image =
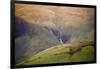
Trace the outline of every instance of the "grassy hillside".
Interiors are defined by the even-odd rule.
[[[33,5],[20,4],[16,4],[15,7],[15,22],[16,28],[14,32],[15,38],[15,61],[17,65],[26,65],[39,64],[56,63],[69,62],[92,61],[94,58],[93,52],[94,54],[93,42],[88,41],[90,40],[93,40],[94,42],[94,31],[95,33],[94,26],[94,9],[92,8],[88,8],[68,7],[64,8],[66,7],[49,6]],[[88,40],[86,41],[84,41],[80,42],[80,40]]]
[[[73,43],[60,45],[52,47],[41,52],[32,57],[26,61],[22,62],[23,63],[18,64],[18,66],[23,65],[29,65],[40,64],[44,64],[59,63],[74,62],[89,61],[94,61],[94,43],[90,42],[84,42],[82,43]]]
[[[21,62],[32,56],[37,53],[53,46],[56,45],[60,44],[58,40],[57,40],[55,36],[50,34],[47,29],[44,28],[44,27],[33,24],[30,24],[21,18],[19,17],[17,17],[15,22],[16,26],[15,33],[15,58],[16,64]]]

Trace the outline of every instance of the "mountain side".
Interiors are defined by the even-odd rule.
[[[17,65],[20,66],[27,65],[42,64],[47,64],[58,63],[62,63],[77,62],[82,62],[86,61],[84,62],[90,61],[94,61],[95,57],[94,56],[94,42],[92,41],[83,41],[85,42],[81,41],[83,42],[78,43],[80,42],[75,42],[67,44],[58,45],[47,49],[43,51],[42,51],[39,53],[35,55],[26,61],[25,61]]]
[[[53,35],[49,34],[48,30],[41,26],[36,25],[34,24],[30,24],[28,23],[24,20],[23,19],[16,16],[15,23],[16,27],[15,28],[15,53],[16,63],[22,62],[24,60],[37,53],[43,50],[53,46],[56,45],[60,44],[56,37]]]
[[[52,6],[41,5],[37,5],[31,4],[33,5],[21,4],[16,4],[15,7],[16,5],[15,11],[15,15],[20,17],[27,21],[29,23],[38,25],[49,28],[50,29],[55,29],[61,33],[61,37],[64,36],[68,36],[69,38],[68,42],[69,40],[69,42],[74,41],[87,40],[85,39],[89,40],[93,40],[94,38],[94,30],[95,32],[94,27],[95,29],[94,25],[95,27],[94,20],[94,9],[92,8],[85,8],[81,7],[83,8],[77,7],[66,7],[62,6],[64,7]]]

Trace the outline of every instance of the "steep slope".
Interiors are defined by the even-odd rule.
[[[43,60],[48,59],[47,63],[50,59],[50,63],[53,62],[49,54],[53,54],[54,55],[53,51],[57,50],[57,52],[58,52],[58,48],[47,52],[52,52],[47,55],[43,54],[47,57],[42,58],[44,59],[35,60],[34,54],[35,55],[40,52],[42,52],[42,51],[60,44],[62,44],[66,43],[64,47],[61,46],[63,45],[60,45],[61,51],[59,51],[60,52],[64,52],[62,51],[67,48],[65,48],[66,45],[68,50],[69,50],[68,46],[66,44],[71,42],[75,42],[76,40],[76,45],[81,43],[77,43],[83,40],[92,41],[92,40],[94,41],[95,24],[94,21],[94,9],[92,8],[88,8],[70,7],[65,7],[53,6],[37,5],[31,4],[33,5],[25,4],[16,4],[15,7],[15,15],[17,16],[16,19],[15,24],[16,22],[15,39],[16,57],[16,64],[18,64],[24,61],[25,61],[31,57],[32,57],[32,59],[36,61],[32,62],[34,61],[29,61],[29,64],[34,63],[38,63],[38,61],[45,62],[45,61]],[[59,60],[62,62],[62,59],[61,59],[63,56],[67,56],[65,57],[71,56],[67,53],[67,55],[64,53],[59,55],[56,57],[57,56],[53,56],[54,60],[54,62],[60,62]],[[58,61],[58,59],[57,59],[55,58],[60,58]],[[71,45],[74,46],[74,43]],[[72,60],[68,60],[66,61],[70,61]],[[88,45],[83,45],[86,46]],[[81,55],[84,53],[80,54]],[[64,49],[62,49],[63,47]],[[75,49],[77,49],[76,47]],[[42,54],[41,56],[43,56]],[[61,57],[59,57],[60,55]],[[64,58],[66,59],[68,58]],[[63,61],[65,61],[64,59]],[[81,45],[78,45],[79,46]],[[87,51],[87,48],[86,49]]]
[[[56,29],[60,32],[61,32],[63,37],[66,36],[71,37],[68,40],[69,42],[74,41],[87,40],[85,39],[89,40],[93,40],[94,38],[94,14],[95,16],[94,11],[94,9],[92,8],[88,8],[72,7],[66,7],[62,6],[64,7],[54,6],[38,5],[33,5],[35,4],[30,5],[24,4],[17,4],[15,5],[16,9],[15,7],[15,12],[16,16],[18,16],[22,18],[28,22],[29,23],[36,24],[44,27],[48,27],[49,29],[53,28],[51,29]]]
[[[94,43],[91,41],[87,41],[83,42],[83,41],[79,43],[77,42],[70,43],[68,44],[64,44],[52,47],[45,50],[37,54],[26,61],[22,62],[23,63],[18,64],[18,66],[27,65],[41,64],[45,64],[58,63],[62,63],[75,62],[79,62],[90,61],[94,61],[95,57],[94,59]]]
[[[16,17],[15,22],[16,27],[15,28],[15,33],[14,31],[15,35],[15,58],[16,64],[23,61],[24,60],[37,53],[45,49],[52,47],[52,46],[60,44],[58,40],[56,39],[54,35],[49,34],[49,32],[44,27],[33,24],[30,24],[28,23],[24,20],[22,18]]]

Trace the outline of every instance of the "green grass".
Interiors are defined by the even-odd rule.
[[[85,61],[83,62],[88,61],[94,61],[94,47],[92,46],[88,46],[84,47],[81,51],[74,54],[71,59],[73,63],[74,62],[80,62]]]
[[[27,60],[17,65],[17,66],[26,65],[42,64],[46,64],[59,63],[64,63],[77,62],[92,61],[94,61],[94,46],[92,45],[82,46],[80,50],[75,52],[72,54],[70,54],[71,50],[70,52],[70,45],[68,48],[68,44],[64,44],[66,45],[61,45],[53,47],[50,48],[43,51],[39,53],[34,56],[33,56]],[[73,44],[73,48],[74,46],[76,44]]]

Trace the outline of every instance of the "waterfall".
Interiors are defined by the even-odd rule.
[[[62,33],[63,32],[57,29],[52,29],[48,28],[48,32],[56,37],[61,44],[62,44],[66,43],[69,39],[70,38],[66,35]]]
[[[62,45],[63,43],[63,42],[61,38],[59,40]]]
[[[59,32],[59,41],[62,45],[64,43],[61,37],[62,36],[62,32],[60,30]]]

